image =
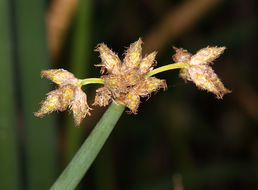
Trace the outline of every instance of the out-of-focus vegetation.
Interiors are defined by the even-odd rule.
[[[99,69],[93,66],[101,61],[93,50],[97,44],[104,42],[121,56],[125,46],[142,37],[144,42],[143,49],[146,54],[154,50],[158,50],[157,62],[159,66],[172,63],[173,46],[185,48],[193,53],[200,49],[209,45],[226,46],[227,50],[215,63],[213,67],[224,83],[233,92],[218,101],[214,95],[197,89],[192,83],[186,83],[178,77],[178,71],[171,71],[159,74],[159,78],[167,80],[168,90],[164,92],[161,91],[147,101],[143,99],[137,115],[123,114],[108,141],[77,189],[101,189],[112,190],[121,189],[154,190],[158,189],[191,190],[258,189],[258,113],[257,42],[258,22],[257,1],[253,0],[192,0],[133,0],[129,1],[107,0],[36,0],[2,0],[0,4],[0,66],[1,78],[0,139],[0,189],[48,189],[52,184],[100,118],[105,109],[93,107],[92,116],[86,118],[79,129],[74,127],[67,112],[49,115],[44,118],[35,118],[33,114],[39,107],[39,103],[51,87],[48,80],[40,80],[40,70],[52,68],[63,68],[73,72],[78,78],[99,77]],[[93,102],[96,86],[86,86],[89,103]]]

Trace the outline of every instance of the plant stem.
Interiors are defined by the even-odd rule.
[[[179,63],[175,63],[163,66],[155,69],[147,73],[145,76],[148,77],[152,76],[161,72],[167,71],[169,70],[183,68],[189,65],[188,63],[178,62]],[[104,80],[100,78],[86,78],[88,79],[84,79],[80,80],[80,85],[95,84],[104,84]]]
[[[80,80],[80,85],[95,84],[104,84],[104,80],[100,78],[86,78],[88,79],[84,79]]]
[[[155,69],[147,73],[145,76],[148,77],[152,76],[161,72],[167,71],[169,70],[183,68],[189,65],[188,63],[178,62],[179,63],[175,63],[163,66]]]
[[[115,103],[113,102],[99,121],[91,133],[85,141],[72,160],[59,177],[56,181],[51,188],[51,190],[66,190],[75,189],[75,188],[89,168],[106,141],[117,122],[120,117],[124,111],[125,107],[119,103]]]

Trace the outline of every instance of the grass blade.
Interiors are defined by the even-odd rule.
[[[107,139],[123,112],[125,108],[122,104],[117,104],[113,102],[104,114],[89,136],[82,145],[72,160],[50,189],[53,190],[67,190],[74,189],[78,184],[91,165]]]
[[[2,0],[0,3],[0,29],[1,33],[0,38],[0,86],[1,90],[0,105],[0,150],[0,177],[1,181],[0,185],[0,189],[9,189],[16,190],[20,189],[20,187],[18,157],[16,136],[17,136],[15,117],[15,105],[13,75],[12,58],[11,51],[11,39],[10,32],[11,26],[10,21],[11,21],[9,12],[10,8],[9,0]]]
[[[27,180],[26,182],[28,186],[26,189],[33,190],[43,190],[48,189],[53,182],[56,175],[55,148],[55,134],[54,121],[52,116],[48,116],[42,119],[34,117],[33,113],[38,109],[40,101],[44,98],[44,94],[50,91],[48,80],[40,80],[40,71],[49,67],[45,29],[45,0],[27,0],[23,1],[19,0],[14,0],[15,16],[17,34],[17,42],[18,44],[17,49],[19,68],[21,80],[21,87],[23,119],[25,142],[25,159]]]

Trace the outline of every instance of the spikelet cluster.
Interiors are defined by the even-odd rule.
[[[110,49],[103,42],[97,46],[95,51],[99,52],[101,60],[101,63],[95,66],[101,67],[101,81],[104,82],[104,86],[97,89],[95,99],[93,105],[106,106],[113,100],[117,99],[122,103],[129,108],[130,112],[136,114],[140,103],[141,97],[145,97],[149,98],[152,93],[157,91],[161,88],[165,90],[167,88],[166,81],[151,76],[147,74],[153,70],[156,63],[155,59],[157,52],[155,51],[143,57],[142,54],[142,41],[140,37],[136,42],[132,43],[125,51],[123,60],[120,60],[117,54]],[[71,73],[63,69],[50,69],[41,72],[41,77],[45,77],[58,85],[58,88],[48,93],[46,99],[41,102],[41,108],[33,115],[41,117],[54,111],[63,111],[70,109],[73,113],[75,123],[78,127],[86,115],[90,115],[90,108],[87,103],[87,97],[81,88],[83,80],[79,80]],[[226,94],[232,92],[226,88],[210,66],[214,60],[224,52],[225,47],[209,47],[199,50],[195,55],[191,55],[188,51],[181,48],[179,49],[174,47],[176,52],[172,58],[177,63],[184,63],[184,66],[180,69],[179,76],[185,80],[194,82],[198,88],[206,90],[213,93],[220,99]]]
[[[90,115],[90,108],[87,103],[87,98],[86,94],[82,90],[79,81],[79,79],[75,78],[73,74],[63,69],[52,69],[48,70],[41,71],[41,77],[45,77],[52,81],[58,85],[57,89],[52,91],[47,94],[47,98],[41,102],[41,107],[38,111],[33,114],[36,116],[41,117],[54,111],[64,111],[68,108],[72,110],[75,124],[76,126],[80,125],[81,121],[84,119],[87,114]]]
[[[111,100],[116,99],[125,104],[129,108],[132,113],[136,114],[140,103],[140,97],[147,97],[151,95],[151,93],[156,91],[161,88],[166,89],[166,84],[165,80],[161,80],[154,77],[145,77],[146,73],[152,70],[155,63],[155,59],[157,52],[153,52],[149,54],[142,58],[142,41],[140,37],[136,42],[132,43],[129,48],[125,52],[125,56],[122,62],[118,56],[103,43],[99,44],[96,49],[100,54],[100,56],[102,63],[96,66],[101,66],[101,73],[104,74],[101,78],[104,80],[104,87],[97,89],[97,93],[95,99],[94,105],[104,106],[108,105]]]
[[[206,90],[215,94],[218,99],[222,99],[224,95],[231,92],[231,91],[225,88],[223,84],[219,78],[210,66],[211,63],[223,53],[225,49],[225,47],[210,47],[204,48],[198,51],[195,55],[191,55],[188,51],[181,48],[179,49],[174,47],[174,48],[176,52],[174,56],[172,57],[175,62],[182,62],[190,64],[187,67],[180,69],[179,76],[185,80],[186,81],[191,81],[195,83],[198,88]]]

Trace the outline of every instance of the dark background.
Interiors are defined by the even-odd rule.
[[[227,46],[226,52],[214,62],[213,68],[225,85],[232,92],[219,101],[213,94],[197,89],[192,82],[185,83],[178,76],[178,70],[158,74],[157,78],[166,79],[169,88],[164,92],[160,91],[147,100],[143,99],[137,115],[124,113],[107,142],[77,189],[116,190],[120,189],[131,190],[185,189],[198,190],[226,190],[258,189],[258,79],[257,75],[258,45],[258,12],[256,0],[136,0],[125,1],[113,0],[94,0],[67,1],[69,5],[59,5],[57,0],[23,0],[3,0],[0,4],[1,11],[0,30],[1,89],[0,152],[0,189],[48,189],[72,157],[75,152],[97,122],[106,108],[93,107],[92,116],[86,118],[79,128],[75,127],[68,112],[51,114],[42,119],[34,117],[33,113],[39,108],[39,103],[50,89],[56,88],[49,81],[40,79],[40,70],[55,68],[64,68],[72,72],[79,78],[100,77],[99,69],[93,66],[101,62],[98,53],[93,51],[98,43],[104,42],[122,58],[124,49],[142,36],[144,54],[155,50],[159,52],[156,59],[159,67],[173,62],[171,57],[174,53],[172,46],[181,47],[193,53],[206,46]],[[94,101],[94,96],[97,85],[91,85],[84,88],[90,104]],[[48,13],[54,10],[54,3],[62,10],[53,16]],[[60,31],[51,25],[52,20],[57,26],[66,23]],[[55,43],[59,44],[56,49],[50,47]]]

